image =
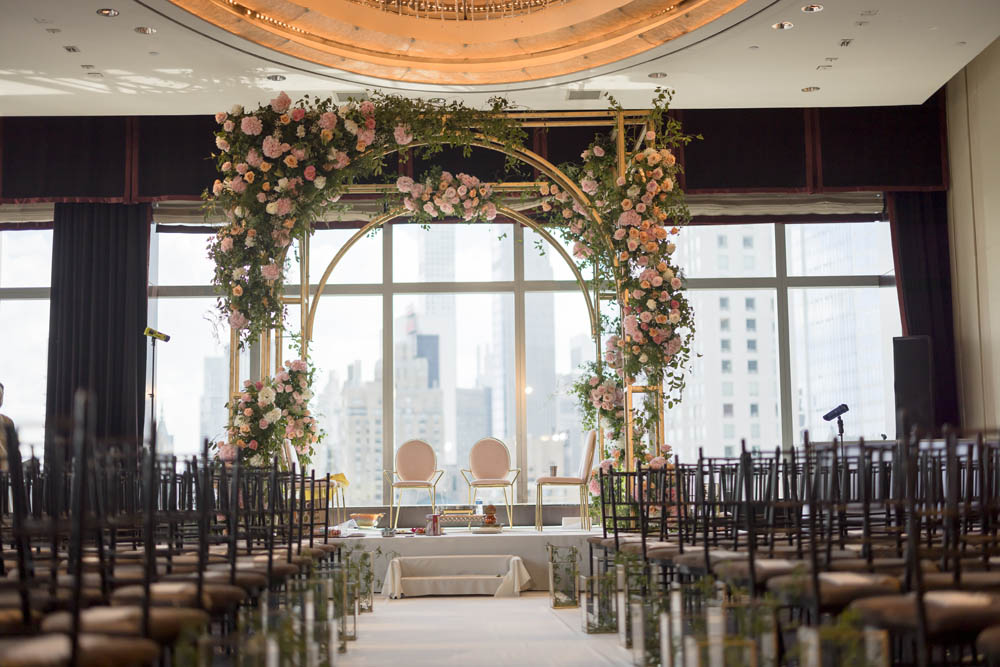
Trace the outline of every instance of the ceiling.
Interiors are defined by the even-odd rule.
[[[602,99],[569,99],[609,91],[627,108],[646,107],[656,84],[676,90],[674,105],[681,108],[713,108],[889,105],[922,103],[1000,34],[1000,0],[826,0],[823,12],[802,13],[803,0],[745,0],[712,21],[649,47],[596,67],[545,76],[529,71],[522,81],[456,85],[408,80],[406,75],[375,77],[361,64],[336,69],[269,48],[199,18],[169,0],[2,0],[4,17],[0,25],[0,115],[105,115],[210,113],[238,103],[252,105],[285,90],[294,98],[303,95],[353,94],[374,87],[427,98],[461,99],[475,106],[498,94],[531,110],[605,108]],[[300,5],[334,5],[348,0],[297,0]],[[101,7],[115,7],[120,15],[109,19],[95,13]],[[585,0],[568,0],[540,10],[549,13]],[[784,20],[794,24],[793,29],[777,30],[771,26]],[[138,34],[136,27],[155,28],[154,34]],[[626,6],[629,0],[600,0]],[[489,30],[497,32],[504,26],[494,22]],[[256,0],[238,0],[249,7]],[[678,2],[660,2],[664,9]]]

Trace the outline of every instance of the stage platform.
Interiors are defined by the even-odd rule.
[[[580,553],[580,567],[585,569],[587,557],[587,537],[594,535],[604,535],[598,527],[589,532],[578,529],[568,529],[551,526],[540,532],[531,527],[504,528],[502,534],[474,534],[467,527],[445,529],[445,534],[440,536],[404,535],[383,538],[379,530],[359,530],[364,536],[337,539],[348,549],[362,549],[372,553],[375,579],[380,588],[389,562],[395,557],[472,554],[493,555],[515,555],[521,558],[531,577],[530,590],[548,590],[547,546],[576,546]]]

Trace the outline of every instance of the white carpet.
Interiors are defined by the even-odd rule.
[[[631,665],[631,655],[617,644],[617,635],[587,635],[580,628],[580,609],[550,610],[547,593],[525,593],[520,598],[464,597],[431,597],[394,600],[376,599],[374,613],[359,616],[358,641],[348,642],[348,653],[339,656],[338,665],[354,666],[409,667],[455,665],[466,667],[493,666],[570,666]]]

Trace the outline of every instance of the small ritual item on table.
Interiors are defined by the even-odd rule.
[[[496,507],[491,504],[485,507],[484,511],[485,517],[482,523],[486,526],[497,526],[496,511]]]

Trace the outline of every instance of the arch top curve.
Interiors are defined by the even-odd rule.
[[[401,208],[383,214],[371,220],[355,232],[347,242],[343,244],[328,264],[318,284],[315,295],[311,298],[303,338],[308,341],[312,341],[314,323],[321,297],[333,271],[346,254],[357,242],[371,231],[377,229],[394,220],[409,215],[406,210]],[[586,282],[575,263],[562,245],[546,230],[541,225],[524,214],[507,207],[502,206],[498,208],[498,213],[516,223],[529,228],[538,234],[556,250],[571,269],[587,305],[592,334],[597,340],[600,330],[600,325],[598,311],[591,299]],[[595,293],[594,298],[600,298]]]

